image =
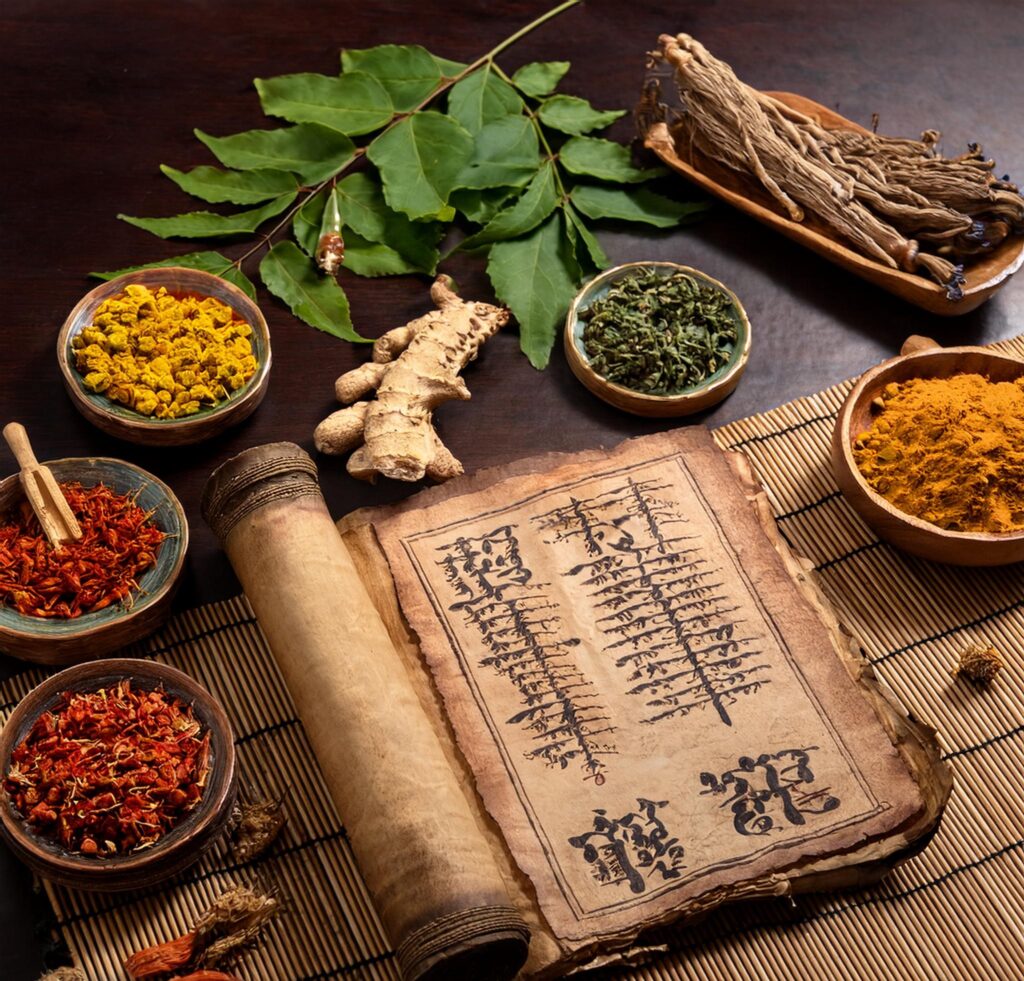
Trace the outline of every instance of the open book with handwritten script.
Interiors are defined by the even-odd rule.
[[[935,828],[944,800],[931,733],[907,719],[883,691],[821,600],[807,573],[776,537],[767,505],[742,461],[728,458],[703,429],[690,428],[629,441],[615,450],[539,459],[425,492],[402,505],[352,515],[339,526],[412,673],[420,673],[421,700],[432,709],[479,808],[480,825],[533,932],[528,970],[540,974],[609,957],[636,944],[647,928],[733,900],[871,880]]]

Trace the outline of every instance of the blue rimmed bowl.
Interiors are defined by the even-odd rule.
[[[0,605],[0,651],[22,659],[48,665],[66,665],[96,658],[141,639],[159,627],[170,615],[173,596],[181,579],[188,542],[188,525],[182,506],[169,487],[147,471],[123,461],[107,458],[71,458],[46,462],[58,482],[78,482],[87,487],[102,483],[118,494],[136,494],[139,506],[152,513],[152,520],[166,535],[158,551],[156,564],[145,571],[139,579],[140,590],[133,593],[130,605],[118,603],[73,619],[47,619],[23,615],[7,605]],[[0,482],[0,515],[6,516],[25,498],[17,473]]]
[[[648,261],[623,264],[605,271],[587,282],[577,295],[568,313],[564,333],[564,348],[570,369],[589,391],[611,405],[637,415],[651,417],[679,417],[700,412],[720,402],[736,388],[747,365],[751,341],[751,327],[744,308],[734,293],[717,280],[694,268],[667,261]],[[639,392],[608,380],[594,369],[584,348],[583,335],[585,323],[579,314],[604,296],[615,283],[642,270],[653,271],[663,278],[681,272],[727,296],[737,330],[737,338],[731,356],[725,364],[697,385],[665,394],[650,394]]]
[[[208,439],[241,422],[254,412],[266,394],[271,364],[269,329],[260,309],[246,294],[229,282],[209,273],[181,267],[160,267],[129,273],[106,282],[87,293],[69,314],[58,336],[57,355],[64,385],[74,405],[85,418],[105,433],[130,442],[154,446],[173,446],[193,444]],[[72,343],[76,336],[93,323],[96,312],[104,301],[122,295],[128,285],[142,285],[154,290],[162,286],[172,293],[213,297],[227,305],[252,328],[251,342],[258,369],[244,386],[216,405],[204,408],[195,414],[177,419],[158,419],[145,416],[85,387],[83,376],[75,369]]]

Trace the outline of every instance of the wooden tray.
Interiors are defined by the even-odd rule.
[[[1010,236],[989,254],[966,266],[962,300],[947,300],[945,287],[925,277],[891,268],[864,256],[819,230],[802,223],[795,222],[777,212],[768,194],[740,176],[708,160],[689,160],[680,158],[667,125],[662,122],[653,125],[646,133],[645,144],[667,165],[712,194],[839,266],[927,311],[944,316],[962,315],[976,308],[996,292],[1024,263],[1024,236]],[[864,130],[861,126],[807,98],[787,92],[767,92],[770,96],[815,119],[825,128]]]

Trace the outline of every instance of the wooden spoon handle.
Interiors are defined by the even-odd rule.
[[[3,430],[3,436],[14,455],[19,466],[23,471],[37,469],[39,464],[29,442],[27,433],[22,423],[12,422],[6,425]]]
[[[904,341],[901,350],[901,355],[905,356],[926,351],[939,349],[941,345],[933,339],[919,335],[912,335]]]

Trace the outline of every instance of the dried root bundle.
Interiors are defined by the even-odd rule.
[[[470,393],[458,374],[477,354],[483,343],[508,322],[508,310],[488,304],[459,299],[448,277],[440,275],[431,288],[431,297],[438,309],[381,336],[374,344],[372,361],[342,375],[335,384],[338,401],[351,404],[322,421],[313,435],[317,450],[329,454],[341,454],[355,448],[346,466],[350,475],[373,481],[379,475],[412,482],[426,476],[441,481],[462,473],[462,467],[439,438],[432,425],[433,409],[451,399],[470,399]],[[373,401],[356,401],[375,388],[378,397]]]
[[[792,221],[801,222],[812,217],[871,258],[892,268],[927,274],[946,286],[950,300],[961,297],[962,264],[973,256],[990,251],[1011,234],[1024,234],[1024,200],[1007,178],[993,177],[993,161],[985,159],[977,143],[961,156],[943,159],[935,150],[940,133],[926,130],[919,142],[846,129],[825,129],[814,120],[740,81],[729,67],[688,34],[660,37],[661,50],[652,55],[655,64],[668,64],[673,71],[682,106],[670,113],[660,101],[659,82],[652,76],[640,110],[641,124],[668,116],[675,143],[683,152],[698,154],[758,182]]]

